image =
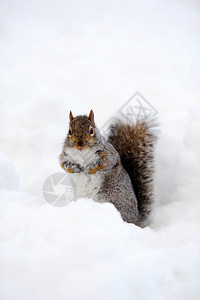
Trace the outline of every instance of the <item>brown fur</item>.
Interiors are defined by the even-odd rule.
[[[149,128],[148,123],[144,121],[140,121],[133,126],[121,123],[121,122],[111,127],[111,132],[108,141],[115,147],[119,154],[121,159],[122,164],[129,175],[131,180],[138,203],[138,208],[142,219],[148,215],[150,211],[153,198],[153,183],[152,185],[153,177],[153,152],[155,136],[150,132]]]
[[[66,169],[63,163],[61,163],[61,167],[66,171]],[[63,155],[62,156],[63,158]]]
[[[95,174],[96,172],[105,168],[105,165],[104,165],[100,163],[97,167],[93,168],[92,167],[89,171],[89,174]]]
[[[75,148],[79,151],[81,146],[83,151],[85,149],[89,146],[91,146],[94,144],[95,140],[95,132],[94,123],[91,118],[91,120],[86,116],[85,115],[83,116],[73,117],[70,123],[71,136],[70,137],[68,133],[68,141],[70,146]],[[90,130],[92,127],[94,131],[94,135],[92,137],[90,134]]]

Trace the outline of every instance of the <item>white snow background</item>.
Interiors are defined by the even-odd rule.
[[[200,299],[200,249],[199,245],[200,201],[200,39],[200,1],[189,0],[109,1],[94,1],[0,0],[0,127],[0,208],[1,222],[0,244],[1,248],[0,265],[0,299],[5,300],[45,299],[74,300],[144,300],[148,299],[193,300]],[[102,126],[137,90],[158,110],[161,127],[161,132],[156,152],[156,198],[150,226],[143,229],[123,222],[117,210],[110,203],[98,204],[89,199],[80,199],[67,206],[58,208],[47,204],[42,197],[42,186],[45,179],[56,172],[62,172],[57,159],[68,127],[68,115],[70,108],[74,115],[88,113],[93,108],[97,125]]]

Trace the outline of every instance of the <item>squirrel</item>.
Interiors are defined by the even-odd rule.
[[[74,117],[71,110],[69,116],[69,130],[63,146],[62,152],[59,157],[61,166],[66,172],[71,173],[76,183],[77,189],[77,193],[76,198],[84,197],[91,198],[95,201],[100,202],[109,202],[113,204],[120,213],[124,221],[143,227],[151,210],[151,206],[153,201],[153,185],[154,163],[154,152],[156,136],[152,129],[155,126],[145,119],[136,121],[135,124],[128,124],[119,120],[110,126],[110,132],[107,140],[99,131],[95,124],[93,110],[87,115],[81,115]]]

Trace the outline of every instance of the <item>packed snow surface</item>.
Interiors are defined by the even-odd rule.
[[[0,240],[0,299],[5,300],[67,300],[152,300],[200,300],[200,232],[199,228],[200,196],[200,64],[199,56],[200,50],[199,32],[200,24],[200,9],[198,1],[161,0],[139,1],[45,1],[6,0],[0,2],[0,104]],[[45,202],[42,196],[42,186],[47,177],[61,170],[58,159],[68,127],[68,115],[70,108],[75,114],[88,113],[93,108],[97,125],[101,127],[136,91],[140,92],[158,112],[160,127],[160,135],[156,151],[155,203],[149,227],[142,229],[134,225],[123,222],[117,210],[109,203],[100,204],[88,199],[82,199],[62,207],[55,207]]]

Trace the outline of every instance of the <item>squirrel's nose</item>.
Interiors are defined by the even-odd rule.
[[[81,140],[78,141],[78,146],[81,147],[83,146],[83,141]]]

